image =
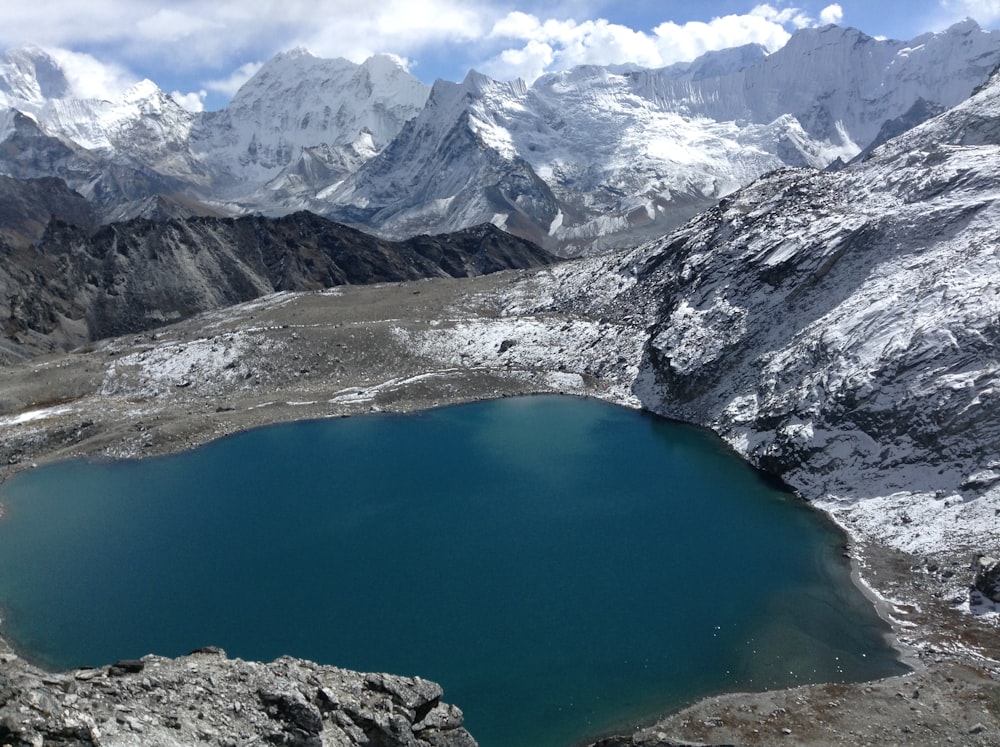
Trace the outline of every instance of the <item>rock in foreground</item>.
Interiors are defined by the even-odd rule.
[[[208,648],[174,660],[153,655],[97,669],[84,669],[52,675],[28,665],[11,653],[2,654],[5,664],[0,674],[0,744],[16,747],[40,744],[81,745],[226,745],[249,744],[304,745],[353,745],[474,747],[476,742],[462,726],[463,714],[457,707],[441,703],[442,687],[426,680],[382,674],[364,674],[287,657],[266,664],[227,658],[221,649]]]

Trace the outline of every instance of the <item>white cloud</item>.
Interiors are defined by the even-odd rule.
[[[804,12],[797,8],[791,8],[777,9],[768,4],[762,4],[757,6],[750,11],[749,15],[763,18],[772,23],[777,24],[782,26],[791,25],[795,28],[805,28],[814,24],[814,20]]]
[[[173,100],[187,110],[193,112],[199,112],[204,111],[204,102],[207,95],[207,90],[200,90],[196,92],[182,93],[178,91],[173,91],[170,95]]]
[[[580,23],[570,20],[547,20],[543,23],[538,18],[522,13],[514,13],[500,20],[489,33],[491,38],[518,38],[525,41],[524,47],[505,50],[485,67],[490,70],[513,64],[522,68],[521,78],[533,79],[546,68],[564,69],[583,64],[609,64],[629,62],[654,65],[662,59],[655,38],[622,25],[610,23],[602,19]],[[535,65],[536,69],[532,71],[529,62]],[[541,70],[536,67],[545,61]]]
[[[322,4],[322,15],[316,18],[317,5],[296,0],[293,4],[304,6],[299,42],[315,54],[325,57],[343,57],[359,62],[372,55],[389,51],[412,58],[415,52],[433,45],[445,43],[461,43],[481,39],[487,32],[492,11],[487,3],[475,4],[454,0],[381,0],[377,2],[329,2]]]
[[[828,24],[839,24],[842,22],[844,15],[842,7],[838,4],[831,4],[823,9],[820,14],[820,22],[825,25]]]
[[[207,89],[229,96],[235,94],[243,84],[251,78],[262,66],[262,62],[250,62],[242,65],[226,78],[207,81],[205,85]]]
[[[80,98],[111,99],[116,98],[128,88],[138,82],[138,78],[123,67],[99,61],[90,55],[52,47],[44,49],[63,69],[74,96]]]
[[[705,52],[753,43],[760,44],[770,51],[774,51],[785,45],[791,35],[783,26],[760,15],[749,14],[740,16],[732,15],[714,19],[710,23],[692,22],[680,25],[669,22],[662,24],[655,29],[663,55],[663,64],[691,60]]]
[[[154,62],[185,70],[221,65],[232,59],[260,58],[302,44],[321,56],[342,56],[359,61],[373,53],[390,51],[406,56],[433,43],[479,39],[487,32],[497,12],[487,3],[470,3],[465,0],[383,0],[359,3],[355,0],[217,0],[209,4],[200,0],[175,0],[167,5],[159,0],[46,0],[43,11],[31,3],[6,2],[0,14],[0,50],[30,43],[62,47],[82,47],[96,44],[117,49],[130,66],[139,67]]]
[[[177,42],[207,32],[224,33],[221,23],[216,20],[208,18],[202,13],[195,14],[172,8],[159,8],[153,13],[140,19],[135,25],[135,31],[142,37],[162,42]]]
[[[484,65],[484,70],[497,77],[522,77],[530,81],[546,71],[569,68],[581,64],[610,64],[631,63],[652,67],[691,60],[709,51],[753,43],[774,51],[785,44],[794,30],[816,25],[817,21],[796,7],[777,8],[769,4],[759,4],[746,14],[717,17],[705,22],[696,21],[680,24],[667,20],[648,33],[602,20],[579,22],[553,19],[543,20],[536,16],[519,11],[508,13],[493,25],[488,37],[506,42],[522,42],[499,52]],[[842,21],[843,13],[839,5],[833,4],[823,10],[819,19],[822,24]]]
[[[541,76],[545,71],[551,67],[554,59],[554,50],[550,45],[544,42],[529,40],[523,48],[517,49],[509,49],[501,52],[497,59],[484,66],[484,71],[491,74],[496,70],[502,70],[504,75],[511,78],[520,78],[526,80],[533,80]]]

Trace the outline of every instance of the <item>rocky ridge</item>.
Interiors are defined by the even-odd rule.
[[[438,684],[420,679],[381,674],[364,674],[285,657],[266,664],[228,658],[220,648],[208,647],[175,659],[147,656],[140,660],[124,660],[106,667],[50,673],[33,668],[8,651],[0,652],[0,743],[14,747],[27,747],[39,744],[86,747],[152,744],[171,746],[202,744],[231,745],[248,744],[317,745],[399,745],[445,747],[474,747],[476,743],[462,726],[463,714],[457,707],[441,702],[443,692]]]
[[[0,269],[0,357],[17,358],[55,349],[69,349],[113,335],[145,330],[201,312],[246,301],[277,291],[308,290],[350,284],[411,280],[429,277],[466,277],[505,269],[540,266],[555,259],[539,248],[487,224],[446,235],[417,237],[392,243],[302,211],[275,220],[258,216],[239,218],[136,219],[91,231],[54,220],[34,245],[0,246],[6,261]]]
[[[926,34],[910,42],[874,39],[854,29],[833,26],[798,31],[785,47],[771,54],[756,46],[712,52],[694,61],[656,70],[621,70],[590,66],[544,76],[532,84],[496,81],[473,71],[460,84],[438,81],[425,108],[388,147],[329,192],[330,214],[395,235],[473,220],[491,220],[567,256],[635,244],[668,231],[728,193],[783,165],[820,168],[850,160],[876,140],[887,126],[909,126],[966,98],[1000,61],[999,38],[967,21],[939,34]]]

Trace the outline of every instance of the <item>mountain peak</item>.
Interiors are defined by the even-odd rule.
[[[47,51],[36,45],[28,45],[6,51],[0,61],[0,93],[31,103],[38,104],[48,99],[59,99],[71,96],[71,86],[61,66]]]
[[[402,60],[397,56],[389,54],[377,54],[371,56],[361,63],[361,68],[367,70],[371,74],[388,77],[400,71],[408,72]]]
[[[499,91],[508,93],[515,96],[524,96],[528,90],[527,84],[520,78],[509,81],[499,81],[474,69],[470,69],[460,86],[464,90],[481,96],[491,91]]]
[[[717,77],[734,73],[749,66],[760,62],[768,56],[768,51],[763,45],[755,43],[719,50],[708,51],[689,63],[679,63],[673,67],[677,69],[683,69],[690,78],[694,80]]]
[[[123,100],[127,102],[134,102],[157,97],[164,95],[161,89],[152,81],[148,79],[143,79],[126,90],[123,95]]]
[[[792,36],[781,51],[788,50],[795,54],[805,54],[810,50],[830,45],[851,45],[875,42],[874,38],[855,28],[848,26],[839,26],[835,24],[829,24],[824,26],[800,29],[794,32]]]
[[[964,35],[982,30],[981,26],[972,17],[967,17],[961,21],[955,23],[946,29],[945,33],[959,35]]]
[[[297,46],[293,48],[276,54],[272,57],[272,61],[305,58],[316,58],[308,49],[303,46]]]

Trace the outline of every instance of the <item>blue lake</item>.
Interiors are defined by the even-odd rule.
[[[801,502],[772,485],[707,431],[591,400],[548,396],[499,400],[405,415],[377,415],[275,426],[232,436],[187,453],[133,462],[66,462],[19,474],[0,487],[7,518],[0,523],[0,593],[6,637],[35,660],[56,668],[101,664],[152,652],[175,656],[207,644],[221,645],[231,656],[269,660],[284,653],[349,668],[423,676],[440,682],[483,747],[562,747],[616,728],[626,728],[700,696],[724,690],[767,688],[822,681],[854,681],[905,672],[885,642],[886,627],[850,581],[841,534]]]

